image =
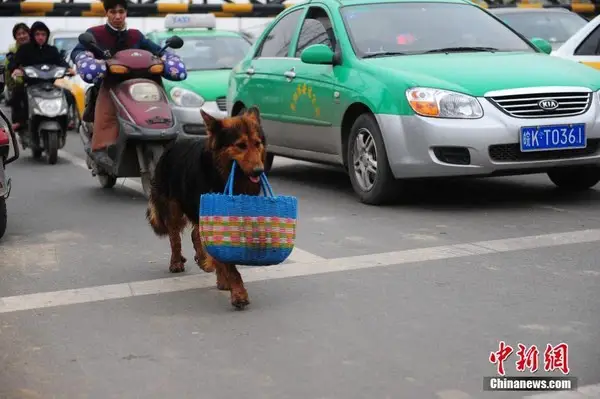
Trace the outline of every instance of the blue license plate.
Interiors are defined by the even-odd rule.
[[[585,129],[585,124],[573,124],[569,125],[558,125],[538,126],[522,127],[520,134],[520,147],[522,152],[537,151],[545,151],[552,150],[585,148],[587,144]]]

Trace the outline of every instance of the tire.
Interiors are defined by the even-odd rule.
[[[551,171],[547,173],[550,180],[559,188],[568,191],[583,191],[591,188],[600,182],[600,166],[582,166],[563,168]]]
[[[39,149],[33,149],[32,147],[32,157],[37,160],[38,158],[39,160],[42,156],[43,150]]]
[[[56,164],[58,159],[58,149],[59,145],[58,140],[58,135],[56,132],[52,132],[48,134],[48,146],[47,150],[48,154],[48,163],[52,165]]]
[[[100,175],[100,174],[97,176],[99,181],[102,188],[109,189],[114,187],[117,181],[117,178],[113,176],[105,175]]]
[[[353,124],[348,141],[347,156],[348,171],[353,188],[362,203],[373,205],[380,205],[390,200],[392,196],[396,191],[397,183],[392,173],[388,160],[380,129],[375,119],[371,114],[366,113],[359,116]],[[370,160],[373,167],[374,165],[374,170],[367,174],[368,179],[366,181],[357,177],[357,167],[362,171],[366,171],[365,167]],[[357,142],[362,143],[363,147],[366,145],[367,149],[364,153],[360,154],[357,146]]]
[[[0,198],[0,239],[3,237],[6,231],[7,225],[7,210],[6,205],[5,198]]]
[[[269,173],[272,167],[275,155],[271,153],[267,152],[266,161],[264,165],[264,173],[267,174]],[[242,114],[246,111],[246,107],[242,107],[236,114],[236,116]]]

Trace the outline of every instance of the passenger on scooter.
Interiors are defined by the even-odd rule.
[[[94,101],[88,103],[82,119],[86,122],[94,122],[91,147],[91,155],[95,162],[108,169],[112,168],[113,160],[109,156],[109,152],[113,152],[118,135],[118,121],[115,107],[112,102],[109,93],[110,87],[116,83],[104,78],[106,71],[106,64],[100,54],[94,54],[79,43],[71,53],[71,59],[77,66],[78,72],[84,81],[94,84],[97,95],[90,96]],[[98,46],[104,51],[108,50],[112,56],[123,49],[141,49],[149,51],[155,54],[162,49],[159,45],[147,39],[139,30],[126,27],[128,0],[104,0],[103,4],[106,12],[107,23],[90,28],[86,31],[93,35]],[[175,63],[178,67],[176,73],[178,78],[185,79],[185,70],[181,60],[173,54],[169,53],[163,56],[163,62],[169,62],[169,68],[165,68],[166,73]],[[165,72],[165,78],[169,78]]]
[[[45,64],[66,67],[68,70],[68,74],[73,75],[74,71],[60,54],[59,50],[55,46],[47,44],[50,34],[48,27],[42,21],[37,21],[30,27],[30,41],[20,46],[14,57],[14,62],[10,65],[12,78],[22,77],[24,73],[22,68],[34,65]],[[27,116],[27,101],[24,89],[23,82],[16,84],[13,92],[13,96],[16,104],[22,103],[22,108],[19,110],[18,115],[13,115],[13,121],[17,120],[17,128],[26,122]]]
[[[12,70],[14,70],[14,58],[16,53],[20,46],[24,45],[30,41],[30,30],[27,24],[21,22],[14,25],[12,32],[15,43],[10,47],[5,60],[5,83],[7,92],[10,93],[10,98],[8,104],[11,108],[12,121],[23,117],[18,113],[24,111],[24,104],[18,103],[23,100],[22,97],[16,101],[13,95],[16,84],[21,83],[22,79],[21,78],[13,79],[11,75]],[[13,130],[16,130],[20,125],[13,123]]]

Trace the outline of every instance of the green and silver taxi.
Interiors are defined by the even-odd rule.
[[[584,65],[550,56],[551,44],[541,38],[527,39],[485,9],[469,1],[456,0],[311,0],[290,7],[281,13],[257,40],[248,54],[231,72],[227,101],[227,114],[234,115],[253,105],[260,108],[269,154],[268,170],[274,155],[315,162],[342,165],[348,171],[353,188],[363,203],[381,204],[405,184],[396,184],[408,179],[459,176],[495,176],[545,172],[557,186],[570,189],[586,189],[600,182],[600,72]]]
[[[154,31],[147,34],[149,39],[162,46],[167,38],[177,35],[185,41],[182,48],[173,51],[180,55],[186,66],[188,74],[186,81],[176,82],[163,79],[163,84],[171,102],[173,111],[178,121],[182,126],[182,136],[202,136],[207,133],[200,112],[200,108],[216,117],[224,117],[226,109],[225,99],[227,91],[228,77],[233,67],[244,57],[251,46],[251,42],[239,33],[216,29],[216,20],[213,14],[170,14],[165,17],[165,31],[158,32]]]

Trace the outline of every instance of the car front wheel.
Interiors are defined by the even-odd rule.
[[[560,188],[571,191],[580,191],[588,189],[596,185],[600,180],[600,166],[582,166],[565,168],[549,171],[548,176],[553,183]]]
[[[353,188],[363,203],[373,205],[379,205],[389,200],[394,193],[397,185],[390,168],[380,129],[374,117],[369,114],[363,114],[358,117],[352,127],[349,138],[347,158],[348,170]]]

